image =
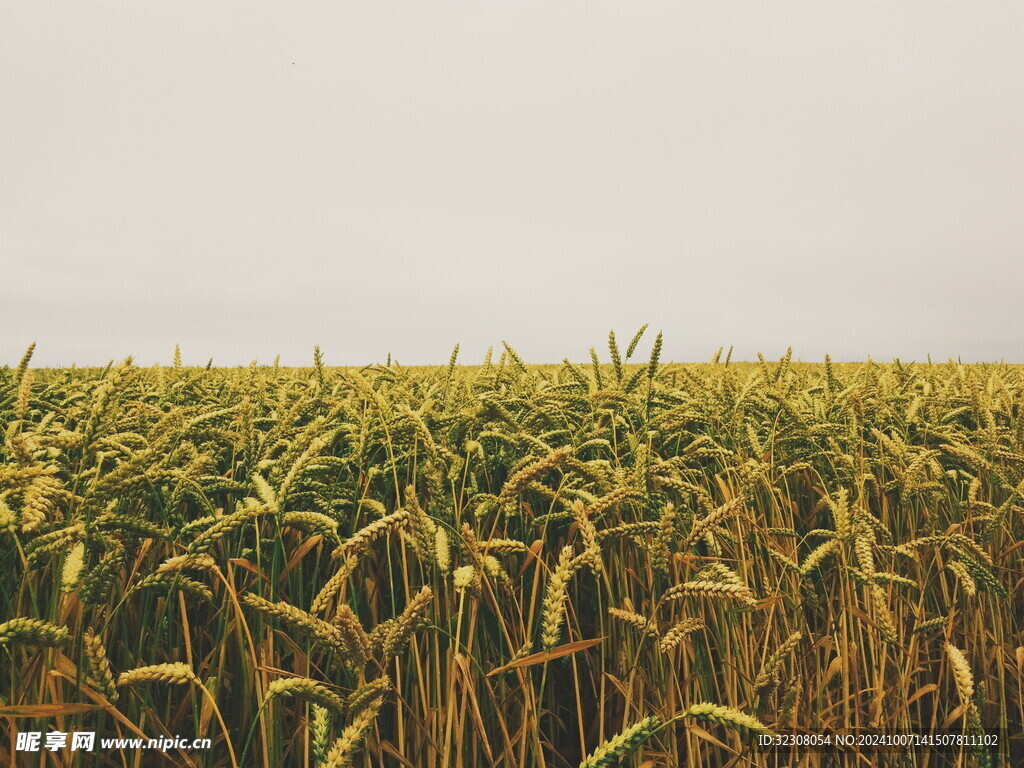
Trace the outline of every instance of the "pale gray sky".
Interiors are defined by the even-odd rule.
[[[244,364],[254,358],[306,365],[318,343],[330,364],[362,364],[393,354],[403,363],[443,363],[457,341],[469,363],[506,338],[529,363],[583,358],[614,327],[625,340],[645,321],[665,331],[664,359],[705,360],[721,345],[735,344],[737,358],[779,357],[789,344],[803,360],[964,357],[1024,362],[1024,3],[645,3],[55,4],[5,2],[0,7],[0,361],[13,364],[33,339],[39,365],[102,363],[134,352],[139,363],[168,362],[178,342],[188,363]]]

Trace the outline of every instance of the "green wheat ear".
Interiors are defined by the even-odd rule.
[[[608,344],[609,350],[615,373],[617,382],[622,383],[623,375],[622,361],[616,340],[614,330],[609,332]]]
[[[657,716],[649,716],[633,725],[605,742],[579,764],[579,768],[603,768],[617,764],[621,759],[634,751],[652,736],[662,723]]]
[[[659,331],[654,344],[652,350],[647,371],[647,375],[649,379],[653,380],[657,371],[658,366],[662,349],[663,339],[663,333]]]
[[[629,360],[632,356],[645,331],[649,326],[649,324],[645,322],[635,334],[627,347],[626,356],[626,360]]]
[[[14,373],[14,382],[20,382],[25,373],[32,358],[36,347],[36,342],[32,341],[29,345],[19,362]]]
[[[58,646],[68,642],[70,634],[68,628],[38,619],[23,617],[19,617],[0,624],[0,646],[18,643],[25,645],[50,646]]]
[[[589,349],[592,363],[592,369],[596,386],[599,390],[603,388],[602,374],[601,374],[599,358],[593,346]]]

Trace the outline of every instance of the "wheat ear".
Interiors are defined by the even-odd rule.
[[[190,667],[183,663],[166,663],[141,667],[121,673],[117,681],[118,686],[132,686],[154,682],[163,682],[173,684],[185,684],[196,682],[196,676]]]
[[[974,680],[970,665],[962,652],[950,643],[946,643],[945,649],[952,668],[958,693],[963,703],[968,706],[972,699],[974,691]]]
[[[322,768],[351,768],[353,755],[361,742],[366,732],[374,722],[382,702],[379,698],[370,703],[356,715],[350,725],[346,727],[329,752]]]
[[[69,628],[56,625],[42,620],[23,617],[19,617],[0,624],[0,645],[5,645],[14,642],[31,645],[44,646],[56,646],[64,644],[69,638]]]
[[[663,599],[674,599],[687,595],[704,595],[731,598],[749,605],[757,605],[752,591],[744,585],[740,584],[702,580],[696,580],[673,586],[665,592]]]
[[[550,575],[543,603],[543,610],[541,640],[543,647],[547,650],[555,646],[558,641],[566,603],[568,582],[572,575],[573,550],[571,546],[567,546],[562,549],[555,569]]]
[[[119,696],[106,652],[101,639],[90,627],[83,635],[84,647],[92,676],[98,687],[102,688],[108,700],[112,703],[116,703]]]
[[[680,621],[667,631],[663,636],[659,644],[660,650],[666,654],[670,652],[688,635],[705,627],[703,620],[698,618],[688,618]]]
[[[277,697],[287,696],[301,698],[319,706],[339,713],[344,711],[345,705],[343,700],[323,684],[308,678],[288,678],[273,680],[268,687],[267,694],[267,700]]]
[[[603,743],[579,764],[579,768],[605,768],[619,763],[621,758],[631,753],[652,736],[661,724],[660,718],[654,716],[649,716],[631,726]]]
[[[771,733],[770,729],[754,717],[739,710],[729,707],[706,702],[692,705],[678,717],[685,717],[689,716],[738,729],[761,733]]]

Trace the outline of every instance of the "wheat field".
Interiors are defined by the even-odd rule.
[[[103,368],[33,369],[31,347],[18,366],[0,371],[0,766],[392,767],[803,766],[1012,766],[1024,761],[1024,368],[1001,364],[792,362],[735,363],[720,351],[708,364],[662,363],[660,342],[641,330],[621,347],[614,335],[586,364],[527,366],[508,344],[480,365],[459,365],[457,346],[448,365],[410,368],[394,363],[343,369],[325,367],[319,348],[309,368],[182,366],[137,367],[130,359]],[[18,732],[54,730],[122,737],[176,735],[211,739],[207,750],[126,747],[85,753],[15,750]],[[769,748],[758,741],[789,735],[938,733],[962,736],[960,744]]]

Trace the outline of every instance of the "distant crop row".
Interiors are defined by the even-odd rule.
[[[660,335],[638,364],[642,329],[623,352],[611,336],[608,362],[528,367],[510,347],[479,365],[424,367],[325,368],[318,349],[310,369],[242,368],[135,367],[130,360],[101,369],[31,369],[31,349],[19,366],[0,371],[0,764],[71,765],[71,756],[13,753],[17,731],[84,730],[110,736],[211,738],[211,751],[169,750],[163,763],[186,766],[499,766],[968,765],[1014,765],[1024,746],[1024,369],[1000,365],[763,362],[662,363]],[[997,735],[997,746],[858,748],[843,753],[760,750],[756,735],[869,731]],[[155,755],[126,747],[80,765],[154,765]]]

